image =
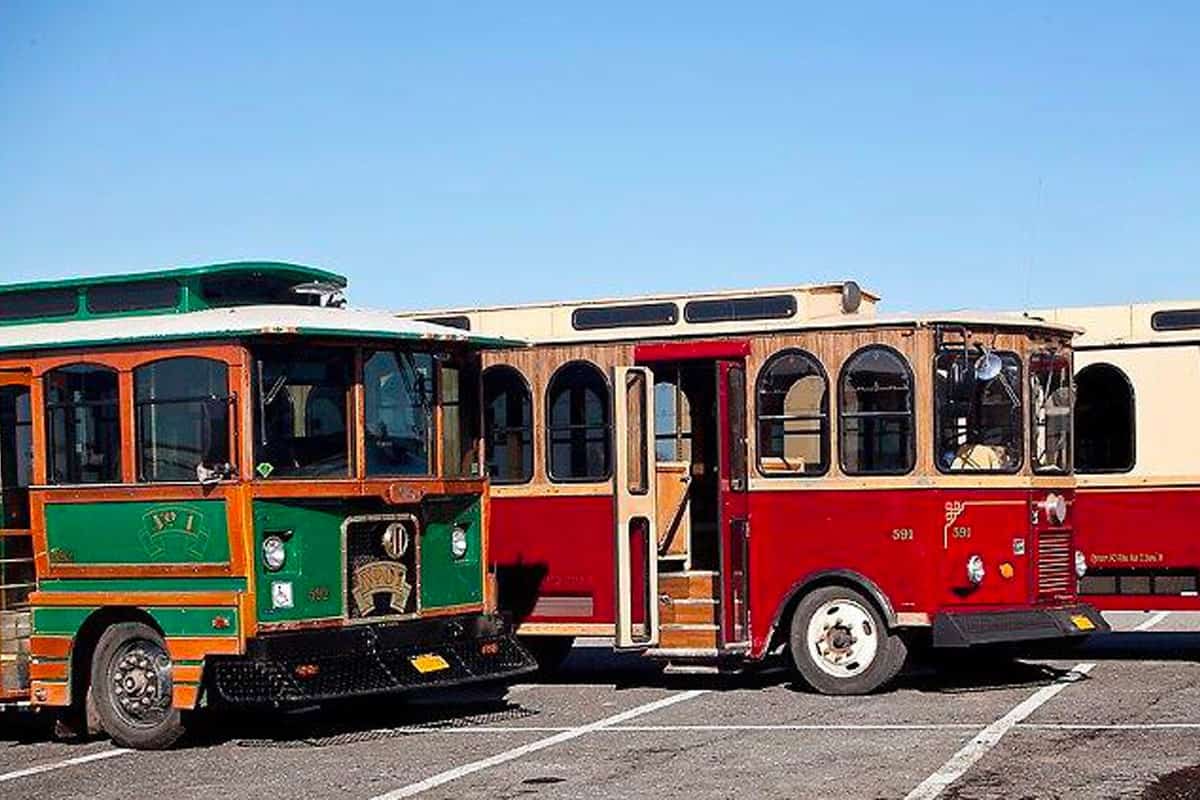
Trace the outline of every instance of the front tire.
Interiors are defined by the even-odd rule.
[[[859,695],[873,692],[891,682],[903,668],[907,655],[906,645],[900,637],[890,632],[873,603],[856,590],[840,586],[826,586],[814,590],[801,600],[793,615],[790,628],[790,649],[795,666],[803,680],[816,691],[828,695]]]
[[[99,639],[92,659],[91,692],[100,726],[118,746],[144,750],[169,749],[183,734],[185,730],[180,710],[173,707],[172,663],[164,639],[151,626],[138,622],[126,622],[110,626]]]

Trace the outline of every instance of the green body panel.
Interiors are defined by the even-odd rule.
[[[55,563],[86,564],[161,564],[172,563],[227,564],[231,557],[224,500],[129,502],[124,501],[66,504],[48,503],[45,508],[47,538],[50,560]]]
[[[247,580],[243,578],[203,577],[173,577],[155,578],[141,577],[143,578],[83,579],[45,579],[39,582],[38,589],[43,592],[118,592],[122,593],[151,592],[243,591],[247,590]]]
[[[239,622],[236,608],[210,607],[182,608],[176,607],[152,607],[143,609],[156,621],[167,637],[180,636],[195,637],[206,636],[227,637],[237,635]],[[86,620],[97,609],[82,607],[37,607],[32,610],[34,635],[75,635]],[[213,622],[219,618],[223,619],[227,624],[216,627]]]
[[[483,594],[482,571],[482,527],[481,500],[476,496],[442,498],[425,502],[426,523],[421,542],[420,598],[422,610],[481,602]],[[460,559],[454,559],[451,550],[452,529],[457,524],[465,528],[468,545],[466,555]]]
[[[254,501],[255,560],[258,620],[266,623],[340,617],[343,613],[342,547],[341,525],[347,514],[354,513],[345,501],[327,502],[292,502]],[[287,556],[284,567],[277,572],[267,572],[260,556],[264,539],[273,534],[284,537]],[[291,583],[293,604],[292,608],[274,608],[272,583]]]

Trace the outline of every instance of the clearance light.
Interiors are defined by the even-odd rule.
[[[999,565],[999,574],[1005,579],[1013,579],[1015,572],[1014,568],[1011,563],[1005,562]]]
[[[1065,522],[1067,515],[1068,507],[1066,499],[1060,495],[1051,492],[1045,499],[1042,504],[1051,522],[1056,525],[1061,525]]]
[[[451,550],[452,556],[456,559],[461,559],[466,556],[468,549],[467,529],[461,525],[455,525],[451,533]]]
[[[1074,555],[1074,562],[1075,572],[1078,578],[1082,579],[1086,575],[1088,568],[1086,556],[1082,551],[1076,551]]]
[[[984,579],[986,572],[983,560],[979,555],[973,555],[967,560],[966,567],[967,579],[974,585],[979,585]]]

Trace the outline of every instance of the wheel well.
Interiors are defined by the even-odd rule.
[[[876,585],[868,579],[854,573],[837,572],[818,575],[800,582],[791,590],[775,619],[769,641],[768,651],[773,652],[781,645],[786,645],[789,639],[791,618],[796,608],[805,596],[818,589],[829,586],[839,586],[857,591],[866,597],[884,621],[888,628],[894,628],[896,624],[895,614],[886,597]]]
[[[127,622],[142,622],[162,635],[162,629],[152,616],[142,609],[131,607],[104,607],[95,611],[87,618],[74,637],[71,649],[71,667],[69,687],[72,705],[82,707],[90,683],[93,654],[98,643],[105,630],[115,624]]]

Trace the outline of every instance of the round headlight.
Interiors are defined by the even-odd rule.
[[[971,555],[967,561],[966,566],[967,579],[974,585],[979,585],[984,579],[986,572],[983,560],[979,555]]]
[[[1074,555],[1074,562],[1075,572],[1078,578],[1082,578],[1086,575],[1088,568],[1086,556],[1082,551],[1076,551]]]
[[[451,538],[451,553],[455,559],[461,559],[466,556],[468,549],[467,530],[462,525],[457,525],[452,529]]]
[[[1066,520],[1068,509],[1067,501],[1064,497],[1055,493],[1050,493],[1042,503],[1051,522],[1056,525],[1062,525]]]
[[[263,541],[262,550],[263,563],[267,570],[273,572],[280,570],[284,565],[286,561],[286,550],[282,539],[276,536],[269,536]]]

